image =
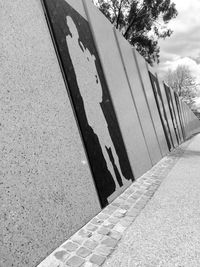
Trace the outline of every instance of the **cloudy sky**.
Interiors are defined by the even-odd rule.
[[[169,23],[169,27],[174,31],[170,38],[165,38],[167,39],[159,41],[160,49],[160,63],[158,67],[158,73],[162,77],[163,73],[169,69],[174,69],[181,64],[189,66],[190,70],[200,83],[200,0],[173,0],[179,13],[178,16]]]

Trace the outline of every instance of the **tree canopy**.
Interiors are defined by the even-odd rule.
[[[183,65],[180,65],[173,71],[169,69],[167,73],[165,74],[164,79],[167,83],[189,106],[191,109],[195,102],[194,100],[198,95],[198,89],[197,91],[198,85],[195,78],[196,77],[193,77],[190,70],[187,66]]]
[[[159,62],[159,54],[160,50],[158,44],[158,39],[160,38],[164,39],[172,34],[172,30],[167,27],[167,23],[178,14],[174,3],[169,0],[93,0],[94,3],[101,11],[110,21],[118,29],[122,32],[124,36],[138,51],[151,65],[154,62]]]

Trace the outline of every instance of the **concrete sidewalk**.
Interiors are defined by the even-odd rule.
[[[180,157],[178,161],[168,174],[152,198],[124,234],[115,250],[103,265],[105,267],[136,267],[155,267],[159,266],[166,267],[200,267],[200,134],[189,141],[189,145],[184,147],[185,152]]]

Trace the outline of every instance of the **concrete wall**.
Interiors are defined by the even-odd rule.
[[[1,231],[0,238],[0,266],[9,267],[27,267],[34,266],[96,214],[100,211],[100,205],[77,125],[66,89],[44,15],[40,1],[36,0],[24,0],[20,1],[8,0],[1,2],[0,33],[1,45],[0,84],[0,166],[0,227]]]

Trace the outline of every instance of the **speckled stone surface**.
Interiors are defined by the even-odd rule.
[[[0,267],[29,267],[34,266],[38,263],[100,211],[100,206],[83,147],[66,89],[62,77],[40,1],[36,0],[3,0],[0,4],[0,38],[1,42],[0,57],[0,197]]]
[[[151,200],[142,211],[124,235],[117,249],[103,266],[108,267],[181,267],[200,267],[200,209],[199,211],[200,202],[200,135],[196,135],[191,141],[188,147],[185,148],[185,152],[177,163],[165,179]]]

